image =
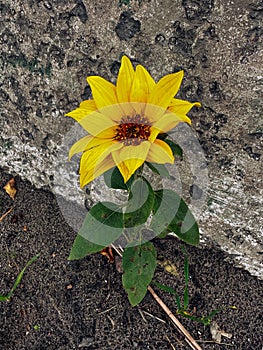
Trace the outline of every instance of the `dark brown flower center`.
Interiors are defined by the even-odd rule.
[[[134,115],[136,116],[126,116],[122,118],[120,123],[117,127],[116,129],[116,133],[114,138],[119,141],[121,141],[126,145],[137,145],[141,143],[143,141],[148,139],[150,135],[150,128],[151,126],[149,122],[146,118],[141,116],[138,114]]]

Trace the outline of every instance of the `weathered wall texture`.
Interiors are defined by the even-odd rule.
[[[48,186],[52,181],[56,167],[56,150],[64,135],[75,123],[64,117],[64,113],[76,107],[80,101],[91,96],[85,79],[87,75],[98,74],[112,81],[116,78],[121,57],[124,53],[136,63],[142,63],[156,79],[182,68],[186,71],[179,98],[202,102],[202,108],[191,113],[193,124],[207,159],[210,187],[207,199],[207,207],[200,220],[200,224],[204,237],[209,237],[230,253],[237,264],[246,268],[254,274],[262,277],[262,267],[260,259],[262,255],[262,231],[260,180],[262,161],[260,150],[260,139],[262,135],[262,58],[262,20],[263,6],[262,1],[250,0],[165,0],[119,1],[131,5],[119,4],[117,0],[86,1],[7,0],[0,2],[1,18],[1,31],[0,38],[1,50],[0,67],[1,71],[0,94],[1,101],[0,136],[0,148],[1,166],[26,178],[38,186]],[[70,188],[77,189],[76,178],[70,174],[65,185],[64,196]]]

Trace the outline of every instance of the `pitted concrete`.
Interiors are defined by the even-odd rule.
[[[67,132],[74,126],[74,122],[64,117],[65,113],[75,108],[80,101],[90,97],[90,90],[86,83],[86,76],[96,74],[114,82],[119,67],[121,55],[125,54],[131,58],[135,64],[140,63],[148,69],[156,80],[164,75],[181,69],[185,69],[185,77],[178,97],[202,103],[202,109],[191,111],[192,125],[206,156],[209,179],[209,188],[205,210],[199,221],[204,240],[207,236],[222,247],[235,263],[247,269],[253,274],[262,277],[262,220],[261,216],[262,198],[261,172],[262,166],[261,148],[262,126],[262,57],[262,1],[224,1],[204,0],[197,2],[189,0],[178,1],[157,0],[127,1],[130,5],[120,5],[124,1],[77,1],[73,2],[53,1],[7,1],[0,3],[1,15],[1,77],[0,96],[1,100],[0,137],[1,166],[12,173],[20,175],[39,187],[51,187],[55,176],[61,172],[57,150]],[[65,178],[61,191],[64,197],[74,199],[74,193],[78,192],[77,175],[70,167],[68,174],[61,175]],[[189,198],[189,190],[193,182],[188,164],[182,162],[180,169],[185,199]]]

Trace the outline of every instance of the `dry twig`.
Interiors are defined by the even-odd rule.
[[[201,348],[190,334],[183,326],[171,311],[158,296],[150,286],[148,286],[148,290],[152,295],[153,297],[158,303],[169,317],[172,321],[173,323],[184,337],[186,342],[189,344],[192,349],[197,350],[202,350]]]
[[[170,345],[173,350],[177,350],[176,349],[171,342],[167,335],[165,336]]]
[[[115,305],[110,308],[98,313],[97,315],[101,315],[107,313],[117,307],[117,305]]]
[[[0,222],[3,221],[4,218],[11,212],[13,212],[11,211],[15,208],[14,207],[13,205],[9,210],[0,217]]]
[[[148,323],[144,315],[144,313],[138,306],[138,310],[142,318],[145,323]]]
[[[159,322],[166,323],[166,321],[156,316],[155,316],[148,312],[144,310],[143,309],[143,313],[159,321]]]
[[[107,316],[107,317],[111,323],[113,328],[115,328],[115,324],[116,325],[114,320],[108,315]]]

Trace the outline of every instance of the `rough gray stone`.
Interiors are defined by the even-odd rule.
[[[115,31],[120,40],[126,40],[130,39],[135,36],[136,33],[140,32],[141,25],[140,21],[134,19],[129,11],[124,11],[120,16],[119,22],[115,28]]]
[[[155,79],[180,69],[185,69],[185,78],[178,97],[202,103],[202,108],[191,113],[193,125],[206,156],[210,182],[207,197],[207,206],[200,218],[200,225],[204,238],[209,237],[227,251],[235,262],[262,278],[262,219],[260,214],[262,205],[261,180],[262,159],[261,154],[262,122],[262,43],[262,2],[254,0],[222,1],[155,0],[129,1],[129,6],[103,0],[99,2],[77,1],[73,2],[53,1],[5,0],[0,5],[2,21],[0,35],[1,53],[0,64],[1,74],[0,89],[1,109],[0,126],[1,166],[26,178],[39,187],[51,186],[57,173],[62,177],[61,191],[65,198],[73,198],[78,189],[76,170],[70,168],[67,176],[59,166],[58,147],[63,141],[63,137],[73,127],[74,122],[64,117],[65,113],[75,108],[81,100],[90,98],[90,91],[85,79],[87,75],[100,75],[114,82],[122,54],[127,54],[135,64],[140,63],[147,67]],[[116,27],[120,24],[123,12],[131,12],[132,25],[140,23],[140,31],[132,26],[132,35],[127,35],[124,40],[116,34]],[[188,164],[183,163],[179,166],[186,199],[194,182]],[[200,192],[193,186],[191,192],[194,197]]]

